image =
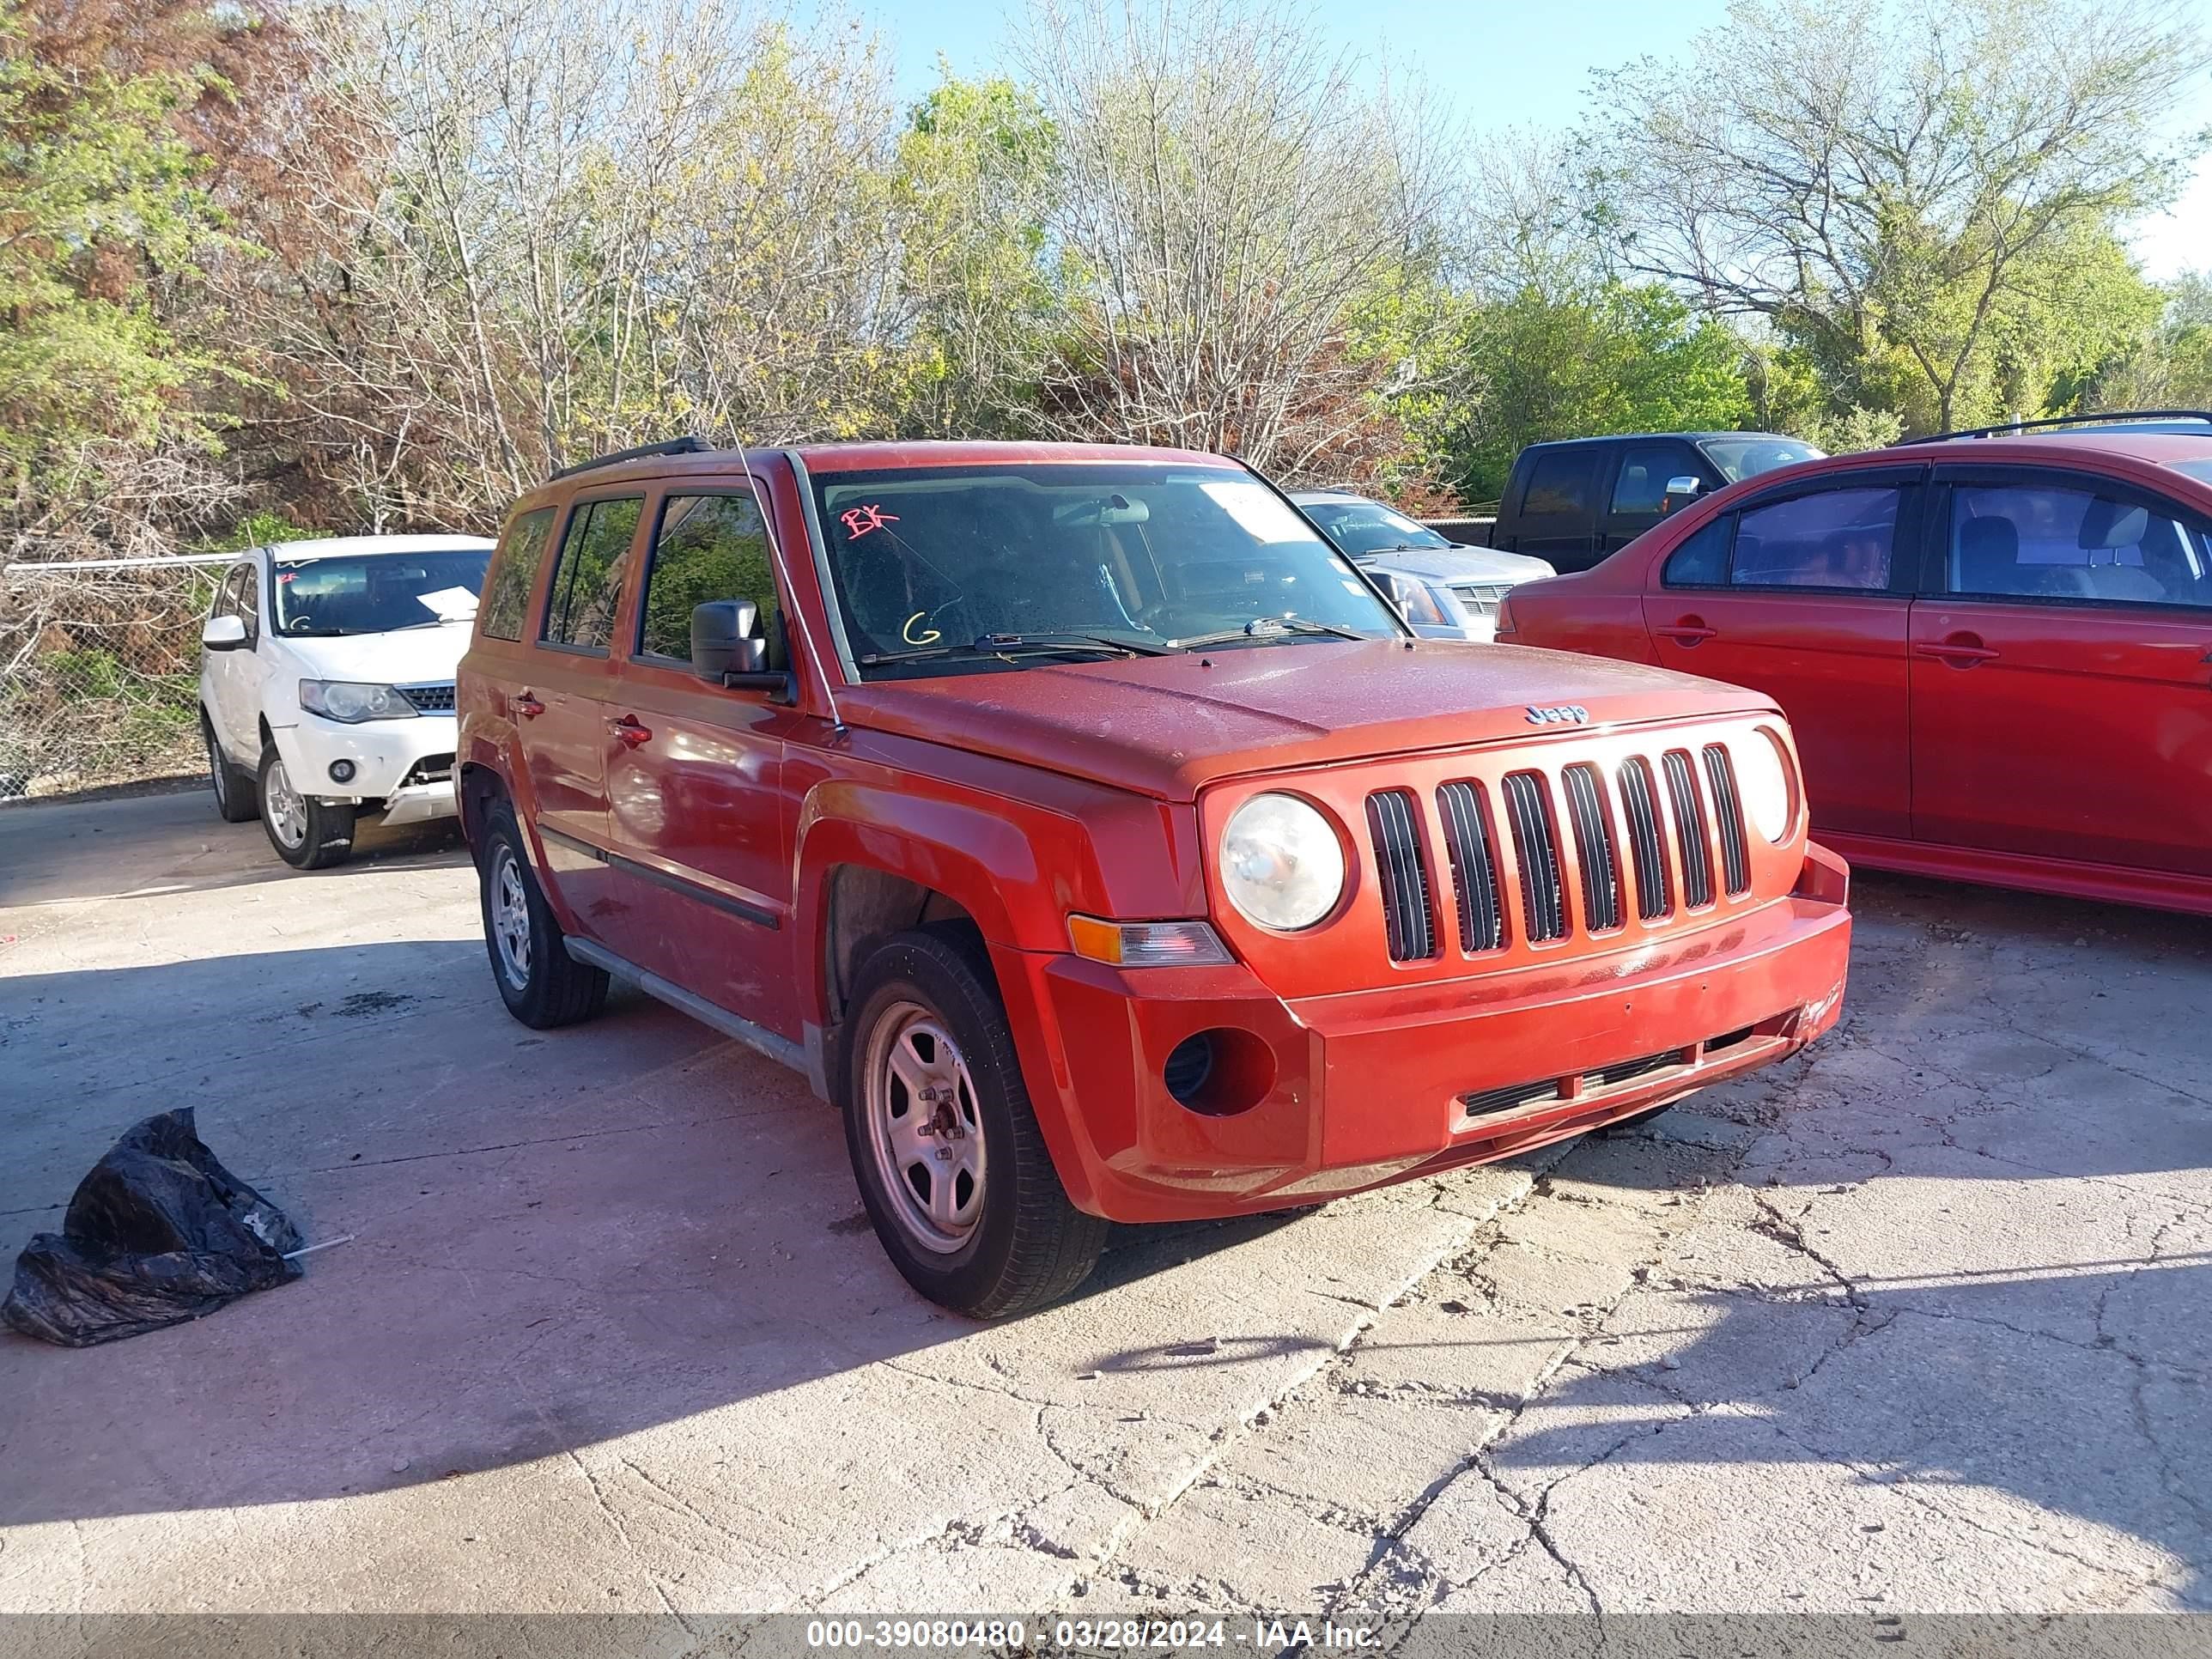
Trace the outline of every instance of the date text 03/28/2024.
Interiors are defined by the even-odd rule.
[[[1268,1652],[1299,1648],[1345,1650],[1378,1647],[1382,1637],[1364,1626],[1303,1620],[1252,1620],[1234,1625],[1222,1619],[1150,1620],[1110,1619],[1052,1620],[1051,1648],[1074,1652],[1162,1651],[1242,1646]],[[811,1649],[1018,1650],[1026,1645],[1029,1626],[1021,1620],[810,1620],[805,1636]]]

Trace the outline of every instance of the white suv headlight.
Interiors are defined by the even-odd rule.
[[[1741,806],[1747,820],[1767,842],[1778,843],[1786,837],[1795,816],[1794,793],[1788,766],[1778,739],[1762,728],[1748,739],[1731,745]]]
[[[362,683],[301,680],[299,684],[300,707],[333,720],[347,723],[416,717],[418,710],[392,685]]]
[[[1341,842],[1327,818],[1308,802],[1285,794],[1268,793],[1255,795],[1233,811],[1223,832],[1219,856],[1220,879],[1227,896],[1240,913],[1257,925],[1282,931],[1296,931],[1319,922],[1334,908],[1345,887],[1346,870]]]

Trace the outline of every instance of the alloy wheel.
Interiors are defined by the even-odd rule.
[[[501,973],[514,991],[524,992],[529,987],[532,960],[531,922],[527,892],[517,857],[511,848],[500,848],[491,876],[490,929]]]
[[[290,784],[283,763],[279,759],[270,763],[264,782],[264,807],[273,833],[284,848],[295,850],[304,843],[308,826],[305,803]]]

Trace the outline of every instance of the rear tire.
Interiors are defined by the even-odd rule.
[[[1104,1247],[1109,1224],[1078,1210],[1066,1196],[1031,1109],[1006,1018],[980,950],[939,931],[901,933],[879,945],[861,964],[839,1039],[837,1088],[854,1176],[880,1243],[895,1266],[921,1294],[954,1311],[985,1320],[1030,1311],[1066,1297],[1090,1275]]]
[[[280,857],[294,868],[304,870],[324,868],[345,861],[352,851],[357,810],[353,802],[329,803],[302,794],[289,775],[277,749],[272,743],[263,750],[258,774],[258,810],[269,839]]]
[[[207,714],[201,712],[200,726],[208,762],[211,787],[218,813],[224,822],[235,823],[247,822],[259,816],[258,781],[253,775],[231,763],[216,735]]]
[[[480,869],[480,898],[488,952],[496,988],[511,1016],[532,1029],[550,1029],[580,1022],[601,1012],[610,986],[607,973],[569,957],[562,931],[537,880],[511,805],[501,801],[488,814]]]

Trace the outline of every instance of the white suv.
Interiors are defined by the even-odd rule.
[[[454,672],[465,648],[493,543],[477,537],[414,535],[310,540],[249,550],[225,574],[202,633],[201,721],[216,805],[228,822],[259,816],[278,854],[297,869],[334,865],[349,854],[358,814],[376,811],[391,824],[453,814]]]

